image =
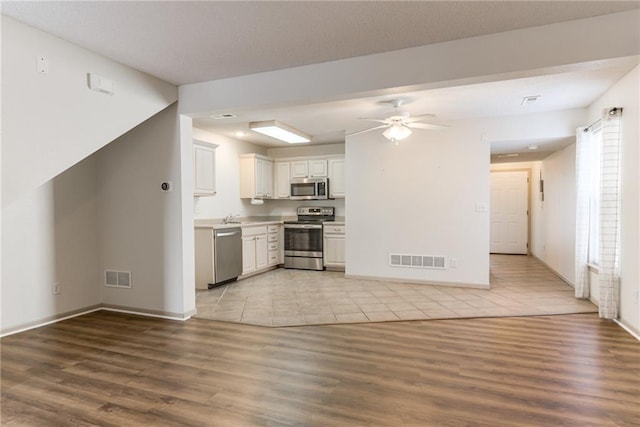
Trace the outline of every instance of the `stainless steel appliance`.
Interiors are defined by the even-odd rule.
[[[218,229],[214,231],[214,240],[215,284],[209,284],[209,288],[219,286],[236,280],[242,273],[242,251],[241,228],[240,227],[228,228]]]
[[[328,199],[329,191],[329,182],[328,178],[293,178],[290,182],[290,200],[324,200]]]
[[[313,270],[323,270],[323,222],[335,220],[335,207],[299,207],[297,210],[297,221],[284,221],[284,260],[285,268]]]

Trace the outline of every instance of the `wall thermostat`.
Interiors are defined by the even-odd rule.
[[[161,185],[162,192],[163,191],[171,191],[172,189],[172,183],[170,182],[163,182]]]

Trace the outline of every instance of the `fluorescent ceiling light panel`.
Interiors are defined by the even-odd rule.
[[[311,138],[310,136],[286,124],[273,120],[268,121],[256,122],[249,122],[249,128],[254,131],[271,137],[291,144],[298,143],[303,143],[310,142]]]

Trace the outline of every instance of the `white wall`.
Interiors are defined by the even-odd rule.
[[[240,175],[239,162],[239,155],[249,153],[255,153],[266,155],[267,151],[265,148],[243,141],[208,132],[197,128],[193,128],[193,139],[211,143],[218,145],[215,153],[216,157],[216,168],[215,172],[216,182],[216,192],[214,196],[194,198],[194,205],[195,217],[199,219],[223,218],[230,214],[239,214],[243,216],[264,215],[263,206],[255,206],[250,204],[248,199],[240,199],[239,195],[240,191],[239,186]],[[271,202],[265,200],[265,205]]]
[[[377,133],[368,133],[346,138],[346,161],[349,165],[346,171],[347,190],[346,213],[349,228],[346,250],[346,275],[489,286],[489,144],[482,141],[482,128],[476,123],[458,122],[445,131],[416,132],[409,138],[396,146]],[[389,252],[412,254],[437,255],[457,258],[458,268],[439,270],[389,267]],[[486,203],[487,212],[476,212],[476,203]]]
[[[177,99],[177,88],[169,84],[6,17],[2,15],[2,146],[2,201],[3,207],[41,185],[173,102]],[[88,90],[87,75],[89,71],[114,80],[115,92],[112,96]],[[50,70],[46,75],[36,72],[36,58],[40,54],[49,60]]]
[[[192,265],[183,265],[184,240],[192,242],[192,217],[184,218],[182,193],[183,153],[181,144],[180,119],[174,104],[119,138],[100,151],[100,243],[102,268],[120,271],[131,271],[133,275],[133,285],[132,289],[104,288],[103,302],[108,305],[140,309],[178,317],[186,317],[195,306],[195,298],[185,302],[184,286],[193,287],[193,281],[185,285],[185,271],[194,270]],[[172,192],[162,192],[160,186],[163,181],[172,181],[173,188]],[[184,236],[183,220],[188,226],[190,236]],[[191,151],[187,149],[191,165]],[[185,191],[192,190],[187,183]]]
[[[640,66],[637,66],[617,83],[599,99],[589,107],[589,124],[601,116],[603,108],[614,107],[623,107],[622,132],[621,199],[621,246],[620,271],[621,275],[620,304],[620,321],[640,334],[640,313],[637,296],[640,289],[640,265],[638,258],[640,251],[640,175],[639,171],[640,149],[639,145],[640,137]]]
[[[575,143],[563,150],[555,153],[543,160],[541,169],[544,182],[544,202],[540,203],[540,208],[542,220],[540,226],[542,246],[534,255],[538,257],[571,284],[575,284],[575,201],[576,197],[575,182]]]
[[[99,248],[98,244],[99,188],[96,157],[92,156],[47,183],[29,192],[3,209],[2,224],[2,333],[51,319],[59,315],[99,304],[101,300],[99,281]],[[58,295],[51,294],[54,281],[60,283],[62,292]]]

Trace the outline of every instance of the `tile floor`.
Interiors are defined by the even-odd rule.
[[[574,299],[573,289],[532,257],[513,255],[491,255],[490,290],[413,284],[344,278],[344,273],[278,269],[214,289],[197,293],[197,318],[270,326],[288,326],[429,319],[516,316],[597,312],[597,307],[588,301]]]

